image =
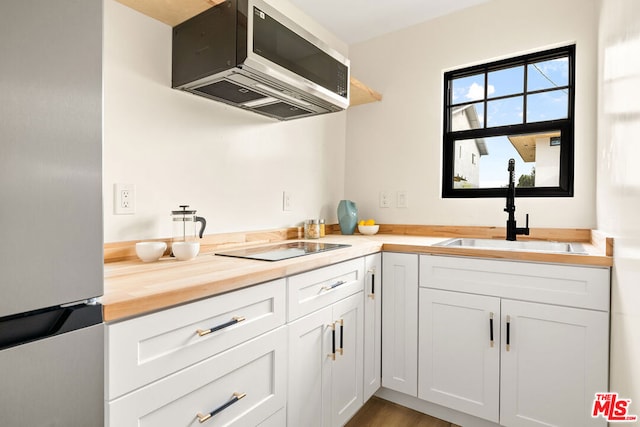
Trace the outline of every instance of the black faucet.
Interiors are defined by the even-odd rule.
[[[509,216],[506,225],[506,240],[515,241],[517,235],[529,235],[529,229],[528,224],[530,215],[526,214],[526,227],[520,228],[516,227],[515,212],[515,159],[510,159],[508,163],[509,182],[506,199],[506,206],[504,210]]]

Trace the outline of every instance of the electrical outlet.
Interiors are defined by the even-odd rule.
[[[380,191],[379,196],[379,206],[382,208],[390,208],[392,203],[392,193],[387,191]]]
[[[282,206],[283,211],[284,211],[288,212],[293,210],[293,200],[292,196],[290,192],[284,191],[283,194],[283,208]]]
[[[398,191],[397,194],[396,206],[399,208],[408,208],[408,199],[407,192],[405,191]]]
[[[135,184],[114,184],[114,213],[118,215],[125,214],[134,214],[136,210],[136,199]]]

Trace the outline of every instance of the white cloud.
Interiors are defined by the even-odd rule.
[[[484,98],[484,87],[474,82],[471,85],[466,95],[465,95],[467,99],[471,100],[475,100]],[[492,85],[488,85],[488,95],[492,95],[495,91],[495,87]]]

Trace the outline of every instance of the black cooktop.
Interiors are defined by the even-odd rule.
[[[273,245],[249,248],[214,253],[216,255],[233,257],[267,261],[277,261],[302,256],[348,247],[352,245],[299,241]]]

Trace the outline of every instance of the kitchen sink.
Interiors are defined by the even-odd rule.
[[[466,238],[455,238],[436,244],[433,246],[487,249],[517,251],[557,253],[582,254],[587,254],[581,244],[560,242],[544,241],[533,241],[529,240],[515,241],[492,239]]]

